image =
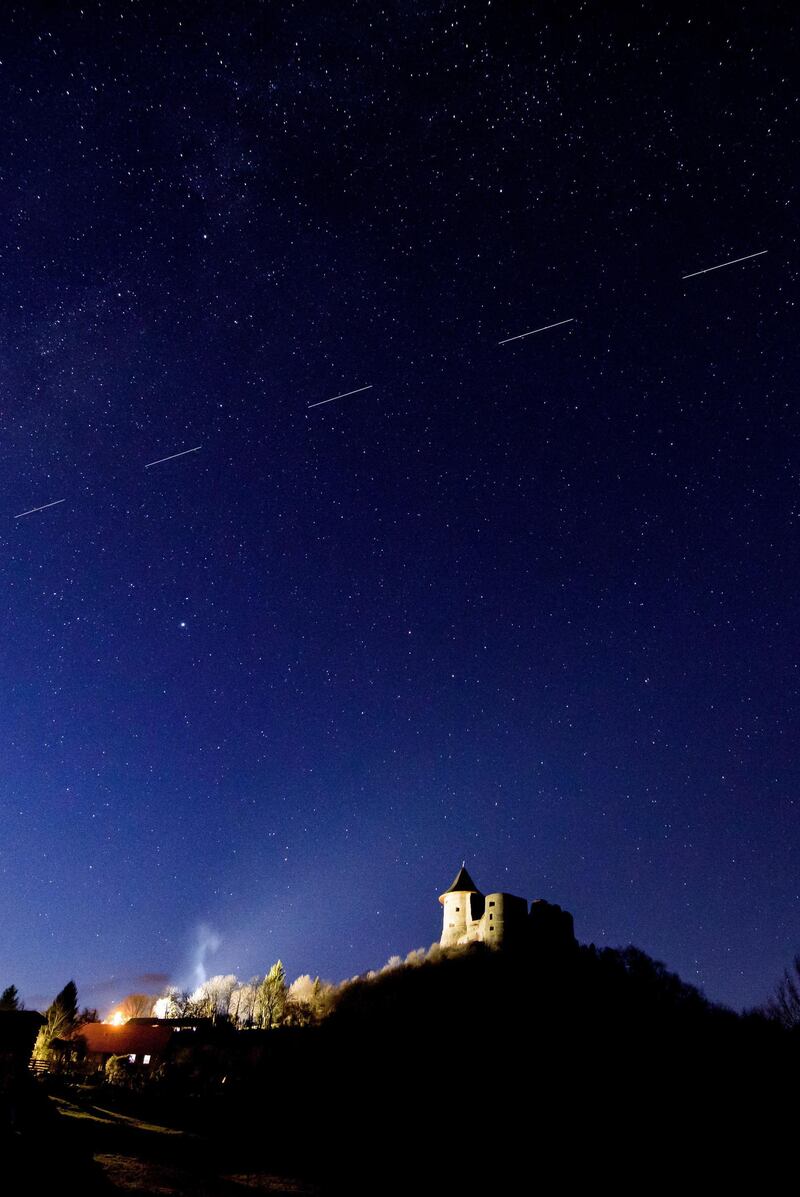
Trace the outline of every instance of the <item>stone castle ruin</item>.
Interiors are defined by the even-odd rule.
[[[496,950],[534,940],[538,945],[558,950],[575,946],[575,940],[572,915],[559,906],[540,899],[532,902],[529,909],[527,900],[508,893],[498,892],[483,895],[473,881],[464,863],[450,887],[439,898],[443,911],[443,927],[440,946],[450,948],[481,942]]]

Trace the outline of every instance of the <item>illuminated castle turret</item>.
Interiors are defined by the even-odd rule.
[[[505,892],[495,892],[484,896],[477,888],[463,862],[453,884],[438,898],[443,907],[443,927],[440,946],[452,948],[480,941],[493,948],[508,947],[533,937],[538,943],[555,948],[573,946],[575,942],[572,915],[558,906],[540,899],[533,902],[529,912],[527,900]]]

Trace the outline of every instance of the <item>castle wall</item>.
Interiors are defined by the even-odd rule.
[[[473,942],[482,942],[491,948],[499,948],[527,941],[535,942],[540,949],[561,953],[574,949],[576,943],[571,913],[541,899],[532,902],[529,912],[527,900],[505,892],[496,892],[485,896],[473,889],[447,891],[440,899],[443,906],[443,928],[440,945],[447,948],[463,946]],[[454,884],[462,882],[475,885],[463,867]]]
[[[576,942],[572,915],[557,904],[552,904],[542,899],[536,899],[531,906],[529,920],[531,935],[541,947],[553,950],[562,950],[574,947]]]
[[[498,948],[521,938],[525,930],[528,911],[527,901],[514,895],[498,892],[486,896],[484,913],[480,921],[478,938],[492,948]]]
[[[444,895],[443,912],[443,930],[440,942],[442,947],[453,947],[464,941],[467,931],[467,919],[469,894],[455,892]]]

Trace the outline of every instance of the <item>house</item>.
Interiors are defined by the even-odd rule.
[[[74,1033],[73,1038],[83,1040],[86,1052],[87,1071],[103,1071],[109,1058],[113,1056],[126,1056],[131,1064],[149,1072],[158,1066],[167,1054],[173,1033],[172,1027],[150,1023],[143,1025],[132,1020],[121,1025],[99,1022],[82,1024]]]

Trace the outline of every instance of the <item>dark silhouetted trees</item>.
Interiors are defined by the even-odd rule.
[[[5,988],[0,995],[0,1011],[12,1011],[22,1009],[22,1004],[19,999],[17,987],[12,984]]]
[[[764,1005],[763,1010],[767,1017],[777,1022],[787,1030],[793,1030],[800,1027],[800,953],[794,959],[792,968],[785,970],[773,993]]]

